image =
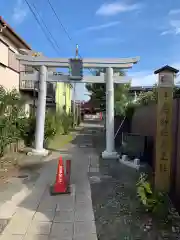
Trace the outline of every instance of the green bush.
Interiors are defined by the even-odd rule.
[[[30,117],[25,117],[19,120],[18,123],[18,128],[20,132],[21,136],[22,140],[23,139],[26,146],[32,146],[34,142],[35,138],[36,119],[35,115],[33,114],[34,115],[30,115]]]
[[[33,145],[35,140],[36,122],[36,118],[35,114],[33,114],[28,118],[24,118],[19,121],[19,125],[18,128],[20,129],[21,135],[22,138],[27,146],[31,146]],[[47,111],[46,114],[45,122],[44,135],[44,144],[47,145],[49,141],[49,140],[53,138],[57,132],[58,127],[57,126],[55,117],[52,113]]]
[[[53,115],[50,111],[46,113],[45,123],[44,136],[45,145],[48,145],[49,141],[55,136],[58,131],[58,129],[57,118],[56,120],[54,113]]]
[[[0,87],[0,156],[3,156],[6,148],[9,144],[17,142],[21,137],[21,132],[19,131],[18,124],[19,119],[24,115],[23,106],[24,103],[19,94],[16,90],[9,91],[5,91],[7,90],[1,86]]]
[[[68,134],[72,127],[73,119],[73,117],[72,116],[65,113],[64,112],[61,116],[61,121],[63,130],[63,134]]]
[[[44,146],[47,146],[50,140],[53,139],[56,134],[68,134],[72,126],[72,118],[71,116],[64,113],[55,113],[47,110],[46,115],[45,121],[44,138]],[[27,146],[32,146],[34,142],[35,138],[36,120],[36,119],[35,115],[32,115],[28,118],[24,118],[20,120],[18,124],[18,129],[19,127],[21,133],[21,137],[24,141]]]
[[[167,208],[168,203],[166,195],[164,193],[157,191],[154,190],[148,180],[148,178],[147,174],[143,173],[141,173],[140,177],[137,183],[136,182],[137,190],[137,196],[138,196],[141,203],[144,207],[146,211],[151,212],[155,214],[160,216],[167,215],[168,211],[168,206]]]
[[[31,113],[30,117],[26,117],[24,110],[24,100],[16,90],[9,91],[9,92],[5,90],[1,85],[0,87],[0,157],[3,156],[6,148],[10,144],[16,142],[21,139],[24,140],[25,146],[33,146],[35,138],[36,122],[36,118],[35,113]],[[47,110],[45,119],[44,140],[45,145],[58,133],[68,134],[72,126],[72,116],[68,115],[65,113],[58,113]]]

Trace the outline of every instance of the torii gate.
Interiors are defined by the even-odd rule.
[[[48,77],[48,81],[56,82],[97,83],[106,83],[106,148],[102,155],[103,159],[114,159],[118,158],[118,154],[115,150],[114,143],[114,83],[126,84],[131,82],[131,78],[124,76],[113,76],[113,69],[128,69],[130,68],[139,61],[139,57],[131,58],[109,59],[91,59],[87,58],[83,59],[53,58],[49,58],[42,56],[37,56],[37,57],[22,55],[17,55],[17,59],[21,61],[19,62],[23,65],[39,68],[39,72],[35,72],[34,74],[23,74],[23,80],[32,80],[36,81],[39,80],[39,87],[38,104],[36,118],[35,148],[32,150],[32,154],[39,155],[47,155],[48,151],[43,148],[44,134],[45,113],[46,107],[46,82]],[[83,68],[90,68],[97,69],[106,68],[106,71],[105,75],[97,76],[83,76],[82,71]],[[62,75],[57,73],[53,73],[51,68],[70,68],[77,73],[69,75]],[[48,72],[48,68],[50,68],[51,72]]]

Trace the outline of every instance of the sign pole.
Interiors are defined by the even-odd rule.
[[[176,73],[178,73],[178,70],[173,68],[169,66],[166,66],[154,72],[158,75],[158,85],[157,89],[158,94],[157,113],[157,118],[156,141],[156,153],[155,158],[156,156],[155,165],[155,188],[160,191],[165,192],[169,192],[170,188],[171,178],[171,169],[172,147],[172,120],[173,96],[174,78]]]

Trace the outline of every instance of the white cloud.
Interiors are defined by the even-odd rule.
[[[115,26],[121,23],[119,22],[121,21],[112,21],[114,22],[109,22],[105,24],[93,26],[88,27],[80,31],[96,31],[107,28]]]
[[[135,72],[128,75],[132,77],[132,86],[150,86],[154,85],[157,81],[157,76],[154,75],[153,72],[149,71],[142,71],[138,72]]]
[[[174,9],[169,11],[169,15],[175,15],[180,13],[180,9]]]
[[[180,20],[171,20],[170,23],[171,27],[173,28],[174,32],[176,35],[179,34],[180,34]]]
[[[99,37],[101,38],[97,38],[95,41],[101,44],[101,43],[110,44],[108,43],[113,43],[118,41],[120,40],[114,37]]]
[[[133,4],[129,5],[124,3],[116,2],[115,3],[111,3],[107,4],[107,3],[101,5],[99,9],[96,12],[97,15],[101,15],[110,16],[115,15],[122,12],[127,12],[141,9],[142,5],[138,4]]]
[[[96,38],[94,39],[95,43],[96,44],[100,46],[113,46],[121,43],[125,41],[124,40],[120,38],[116,37],[98,37],[100,38]]]
[[[14,6],[12,18],[15,23],[19,24],[23,22],[26,17],[28,13],[28,10],[24,4],[23,0],[17,0],[16,3],[15,8]]]
[[[169,24],[170,26],[171,27],[167,30],[162,32],[161,35],[164,36],[162,35],[172,34],[179,35],[180,33],[180,20],[170,20]]]
[[[152,86],[157,83],[158,77],[158,76],[154,74],[154,70],[150,71],[142,71],[129,73],[128,75],[132,77],[132,86]],[[180,62],[178,62],[170,64],[170,66],[174,67],[175,68],[180,69]],[[177,75],[177,78],[175,79],[175,83],[180,84],[180,76]]]
[[[167,31],[163,31],[161,34],[161,36],[166,36],[164,35],[172,34],[174,32],[171,30],[165,30]]]

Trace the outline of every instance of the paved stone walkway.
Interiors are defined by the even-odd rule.
[[[66,195],[50,196],[49,189],[50,184],[53,183],[55,178],[57,167],[58,158],[60,154],[58,151],[53,153],[52,158],[47,159],[40,173],[40,176],[36,182],[32,185],[22,185],[21,189],[7,201],[0,206],[0,218],[2,222],[4,219],[4,225],[7,225],[0,235],[0,240],[60,240],[97,240],[91,197],[91,191],[87,173],[89,168],[89,157],[93,151],[92,147],[91,138],[92,131],[88,131],[86,127],[76,138],[68,148],[68,154],[63,154],[63,159],[72,159],[71,195]],[[7,188],[4,192],[8,192]]]

